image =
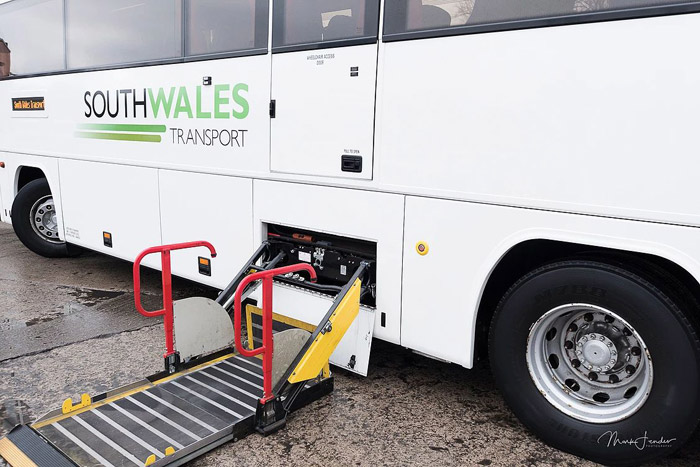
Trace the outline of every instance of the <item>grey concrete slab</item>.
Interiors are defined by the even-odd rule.
[[[148,318],[143,316],[135,311],[133,297],[129,295],[122,295],[99,306],[91,307],[84,306],[67,314],[59,316],[37,324],[0,331],[0,362],[26,355],[31,355],[55,348],[98,337],[102,337],[139,329],[148,326],[152,326],[161,322],[161,318]],[[147,296],[141,299],[145,308],[151,310],[156,310],[163,307],[159,297]]]

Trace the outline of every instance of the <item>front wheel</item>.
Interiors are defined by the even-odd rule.
[[[497,308],[490,330],[490,358],[494,376],[506,400],[520,420],[539,437],[554,447],[604,464],[623,465],[636,464],[667,455],[682,445],[694,431],[700,416],[698,397],[700,386],[700,342],[686,315],[691,310],[681,310],[675,301],[642,277],[617,267],[593,261],[567,261],[546,266],[526,275],[508,291]]]
[[[80,250],[67,244],[59,238],[57,216],[52,194],[47,179],[37,179],[26,184],[18,193],[13,203],[12,210],[12,225],[17,236],[27,248],[42,256],[54,258],[58,257],[75,256]]]

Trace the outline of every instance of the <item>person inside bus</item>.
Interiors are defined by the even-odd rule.
[[[512,20],[518,20],[530,18],[541,18],[571,14],[575,12],[576,0],[529,0],[525,1],[521,0],[476,0],[467,24],[475,24],[494,23]]]
[[[9,48],[7,43],[0,37],[0,79],[10,76],[10,67],[11,63],[10,60],[11,52]]]

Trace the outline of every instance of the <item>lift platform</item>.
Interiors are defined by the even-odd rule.
[[[135,304],[138,311],[147,316],[163,316],[166,346],[163,372],[121,388],[93,397],[84,393],[78,402],[67,398],[61,407],[29,425],[16,426],[0,443],[0,456],[13,466],[61,467],[66,466],[142,466],[181,465],[229,441],[240,439],[256,431],[267,436],[285,426],[287,414],[331,392],[334,384],[329,369],[329,358],[359,314],[363,277],[367,272],[367,263],[359,264],[347,284],[338,292],[324,316],[312,330],[306,322],[294,327],[295,320],[285,320],[284,329],[273,329],[280,317],[272,312],[273,281],[277,278],[305,275],[314,282],[317,275],[310,264],[299,264],[277,267],[283,256],[269,257],[267,245],[263,245],[215,301],[194,297],[173,303],[171,289],[170,252],[186,248],[207,247],[216,256],[215,248],[205,241],[150,248],[143,252],[134,263]],[[144,256],[160,252],[163,283],[163,309],[153,312],[143,310],[140,298],[140,264]],[[245,303],[248,332],[252,329],[251,316],[258,316],[257,333],[251,332],[244,345],[242,316]],[[262,307],[245,299],[258,289]]]

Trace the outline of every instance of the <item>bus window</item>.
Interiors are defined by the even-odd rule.
[[[181,1],[177,0],[66,0],[66,49],[68,68],[75,69],[177,58],[182,57],[182,16]]]
[[[269,4],[268,0],[186,0],[187,11],[186,28],[186,55],[189,56],[267,48],[269,18],[268,13]]]
[[[698,0],[532,0],[385,0],[386,9],[384,31],[385,35],[399,34],[413,31],[442,30],[460,26],[481,25],[576,15],[589,12],[621,10],[686,3],[697,3]]]
[[[6,42],[6,46],[0,46],[0,60],[5,64],[0,67],[0,77],[6,74],[22,75],[64,70],[63,28],[63,0],[26,0],[20,2],[16,1],[0,4],[0,36]],[[6,63],[4,51],[8,46]],[[12,49],[12,62],[8,59]]]
[[[7,43],[0,37],[0,78],[8,77],[10,74],[10,70],[11,62],[10,64],[11,56],[11,52],[9,48]]]
[[[274,3],[273,47],[280,47],[307,44],[316,44],[333,41],[365,39],[376,39],[378,31],[379,0],[282,0]]]

